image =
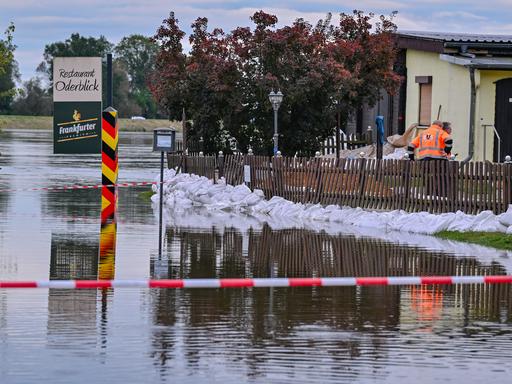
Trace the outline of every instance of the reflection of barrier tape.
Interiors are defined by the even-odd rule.
[[[68,190],[91,189],[99,189],[104,186],[107,187],[129,187],[138,186],[157,185],[161,182],[128,182],[126,183],[122,183],[102,185],[103,184],[95,185],[71,185],[67,186],[47,187],[32,188],[12,189],[0,189],[0,192],[15,192],[38,191],[63,191]]]
[[[496,276],[440,276],[418,277],[409,276],[405,277],[343,277],[321,278],[256,278],[200,279],[160,280],[89,280],[15,281],[0,281],[0,288],[57,288],[70,289],[93,288],[236,288],[259,287],[321,287],[360,286],[399,286],[422,285],[448,285],[471,284],[512,284],[512,275],[498,275]]]

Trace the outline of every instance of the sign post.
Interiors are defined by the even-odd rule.
[[[164,152],[174,152],[176,147],[175,146],[175,130],[164,128],[154,129],[153,151],[156,152],[160,151],[161,153],[160,171],[159,198],[159,245],[158,252],[159,260],[161,260],[162,252],[162,231],[163,191],[164,158]]]
[[[102,80],[102,63],[100,57],[55,57],[53,63],[53,78],[54,122],[53,126],[54,154],[93,153],[100,153],[101,141]]]

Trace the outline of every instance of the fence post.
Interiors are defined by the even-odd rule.
[[[506,207],[508,208],[508,205],[512,204],[512,163],[511,158],[508,154],[505,158],[505,161],[503,165],[505,168],[503,173],[505,174],[505,185],[503,186],[505,193],[504,199],[506,203]]]
[[[170,152],[166,152],[167,162],[167,169],[170,169],[171,167],[171,154]]]
[[[218,154],[218,170],[219,178],[225,177],[224,176],[224,156],[223,151],[219,151]]]
[[[316,166],[317,170],[316,181],[316,196],[314,200],[314,203],[321,203],[322,201],[323,185],[323,166],[322,159],[319,152],[315,153]]]
[[[365,188],[366,176],[367,172],[365,172],[366,160],[366,158],[361,158],[356,161],[360,161],[359,176],[359,202],[357,202],[357,206],[362,206],[362,204],[365,199]]]
[[[341,125],[341,113],[339,110],[337,113],[337,114],[336,135],[335,133],[336,147],[336,158],[338,159],[340,158],[341,142],[341,131],[340,133]]]
[[[253,152],[251,148],[249,148],[247,154],[244,158],[244,182],[251,190],[252,188],[252,172],[253,156]]]
[[[282,188],[283,183],[282,174],[282,160],[283,160],[282,156],[281,151],[277,151],[274,160],[273,165],[274,163],[273,169],[274,179],[275,177],[274,191],[273,195],[275,195],[283,197]]]
[[[372,132],[372,127],[370,126],[367,127],[366,136],[366,141],[368,145],[371,145],[373,143]]]

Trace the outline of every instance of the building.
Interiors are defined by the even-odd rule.
[[[399,50],[397,65],[405,79],[395,105],[398,105],[398,116],[396,126],[392,131],[402,132],[405,127],[416,121],[422,127],[426,127],[435,119],[452,122],[454,143],[453,153],[458,153],[457,160],[487,160],[502,161],[506,155],[512,155],[512,36],[424,32],[399,32],[396,37]]]

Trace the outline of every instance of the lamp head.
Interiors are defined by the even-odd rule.
[[[271,103],[274,110],[278,110],[282,102],[284,96],[280,90],[279,89],[277,93],[272,90],[269,94],[269,100]]]

